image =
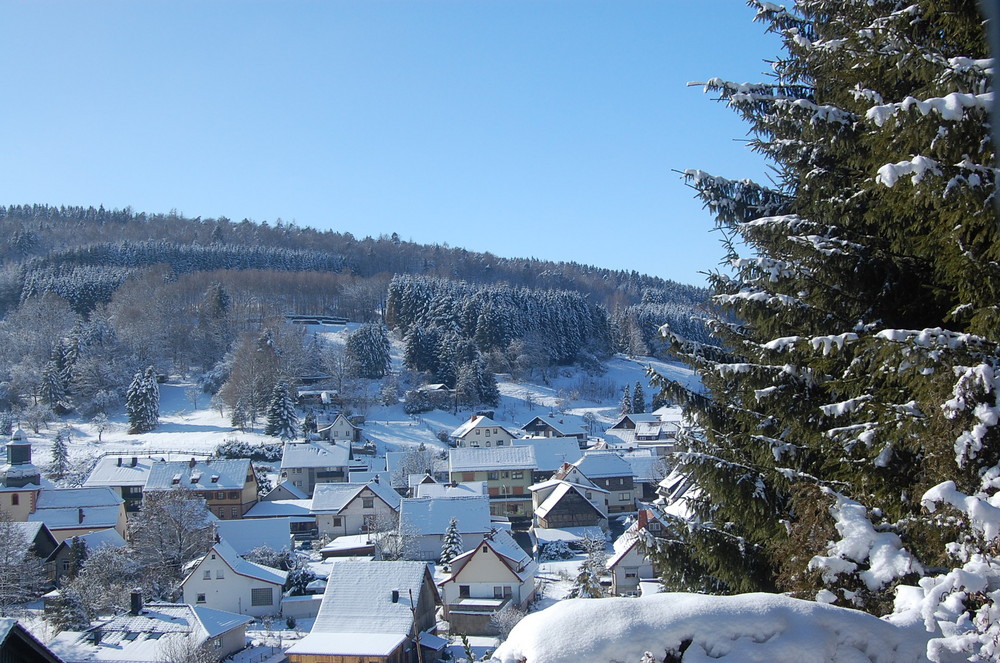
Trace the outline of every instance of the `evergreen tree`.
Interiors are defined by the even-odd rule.
[[[287,384],[279,383],[274,387],[267,415],[267,421],[264,434],[274,436],[286,441],[295,439],[297,432],[297,417],[294,404]]]
[[[75,578],[81,571],[88,557],[88,551],[86,541],[82,538],[78,536],[74,536],[71,541],[69,555],[69,567],[67,571],[67,579]]]
[[[645,395],[640,381],[637,381],[634,388],[632,396],[632,412],[638,414],[644,413],[646,411],[645,406]]]
[[[52,458],[49,470],[53,478],[60,479],[65,475],[69,467],[69,459],[68,444],[70,441],[70,432],[68,427],[62,427],[57,431],[53,440],[51,453]]]
[[[159,411],[159,392],[156,374],[153,367],[149,366],[144,372],[137,372],[127,390],[125,407],[129,423],[129,434],[139,434],[151,431],[158,425]]]
[[[67,402],[67,388],[63,373],[59,370],[58,363],[51,361],[42,369],[40,391],[42,401],[58,414],[63,414],[69,410]]]
[[[450,564],[453,559],[464,552],[464,548],[461,534],[458,529],[457,517],[451,517],[443,539],[442,550],[439,562],[442,566],[442,570],[446,572],[451,572]]]
[[[622,398],[620,404],[620,414],[622,415],[631,414],[633,405],[632,402],[629,385],[626,384],[623,390]]]
[[[380,378],[384,376],[390,367],[390,345],[387,328],[381,324],[368,323],[361,326],[348,336],[345,348],[349,362],[356,376],[366,378]]]
[[[241,431],[247,431],[250,425],[250,418],[243,399],[238,399],[231,413],[231,425]]]
[[[675,526],[658,551],[657,562],[667,586],[723,592],[778,590],[813,596],[827,584],[838,602],[882,613],[891,606],[893,587],[948,561],[957,566],[980,554],[994,560],[972,513],[928,514],[920,497],[949,494],[941,485],[977,501],[995,496],[1000,448],[998,421],[1000,318],[994,312],[1000,284],[1000,242],[993,203],[996,173],[987,107],[991,90],[983,21],[972,1],[841,2],[832,0],[799,0],[792,9],[756,1],[757,17],[782,37],[786,54],[774,64],[775,81],[755,86],[714,79],[705,84],[750,123],[753,149],[772,160],[779,174],[772,188],[691,171],[685,175],[717,219],[734,272],[710,278],[719,314],[711,324],[716,340],[707,346],[668,332],[671,348],[699,373],[704,390],[695,392],[662,377],[657,382],[672,401],[684,404],[701,432],[687,435],[679,467],[700,489],[688,502],[694,517]],[[892,572],[872,558],[874,551],[838,548],[847,512],[871,521],[872,533],[898,535],[878,552],[896,556]]]
[[[60,589],[57,597],[54,602],[53,610],[48,616],[48,620],[57,631],[81,631],[90,627],[90,622],[84,602],[76,588],[71,586],[65,586]]]
[[[586,534],[581,542],[586,556],[579,568],[578,573],[568,594],[568,598],[599,598],[604,597],[604,591],[600,583],[600,577],[606,570],[607,555],[605,550],[606,542],[602,537]]]

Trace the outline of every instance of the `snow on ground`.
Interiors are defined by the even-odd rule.
[[[918,628],[901,628],[862,612],[770,594],[724,596],[666,593],[640,598],[569,599],[523,618],[493,656],[502,663],[576,663],[580,661],[619,661],[625,663],[639,663],[647,651],[657,660],[683,652],[683,661],[739,661],[743,663],[841,663],[846,661],[876,663],[924,663],[928,635]]]

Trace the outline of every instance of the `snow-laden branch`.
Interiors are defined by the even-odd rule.
[[[1000,501],[1000,496],[994,496],[993,500],[987,501],[974,496],[966,495],[958,490],[954,481],[945,481],[925,492],[921,499],[921,504],[933,513],[939,504],[947,504],[966,514],[973,528],[982,533],[987,540],[993,540],[1000,536],[1000,509],[990,501]]]
[[[875,178],[876,182],[891,188],[896,184],[901,177],[912,176],[912,183],[915,185],[921,182],[928,172],[936,176],[941,174],[940,164],[935,159],[919,155],[908,161],[886,164],[880,167]]]
[[[953,92],[943,97],[934,97],[923,100],[910,96],[900,102],[877,105],[867,109],[866,118],[881,128],[891,118],[901,111],[908,111],[915,107],[923,116],[935,111],[944,121],[960,121],[964,119],[968,109],[973,109],[988,113],[993,103],[993,91],[980,94]]]

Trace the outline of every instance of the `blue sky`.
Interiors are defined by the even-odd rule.
[[[765,178],[766,165],[742,145],[747,129],[732,112],[685,82],[719,76],[733,80],[762,80],[779,47],[740,0],[533,0],[105,1],[0,0],[0,24],[5,26],[0,68],[5,85],[0,114],[0,202],[124,206],[147,212],[177,210],[191,217],[267,220],[373,236],[397,232],[402,238],[512,256],[574,261],[697,283],[722,255],[711,219],[674,171],[692,167],[731,177]]]

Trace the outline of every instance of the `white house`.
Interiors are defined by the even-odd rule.
[[[523,550],[507,530],[499,529],[493,531],[477,542],[474,548],[451,561],[452,574],[439,584],[444,606],[444,618],[449,621],[452,633],[491,634],[489,624],[491,615],[508,604],[524,609],[534,596],[537,565],[530,555]]]
[[[256,617],[273,615],[279,612],[283,587],[287,578],[287,572],[250,562],[240,557],[228,543],[220,541],[203,557],[190,565],[190,571],[181,584],[184,603]]]
[[[343,443],[338,444],[316,441],[290,442],[284,444],[281,465],[281,472],[291,484],[311,497],[317,484],[333,482],[346,482],[353,458],[351,445]]]
[[[399,510],[400,496],[390,487],[380,482],[371,482],[364,484],[340,483],[317,484],[310,512],[316,518],[319,536],[334,538],[338,536],[359,534],[377,529],[386,529],[391,523],[394,530]]]
[[[337,445],[350,447],[351,444],[361,441],[361,429],[353,424],[348,418],[341,413],[336,418],[330,425],[320,428],[317,432],[319,438]]]
[[[134,456],[107,456],[100,458],[84,482],[83,487],[112,487],[124,501],[126,513],[133,513],[139,510],[142,499],[143,490],[152,467],[158,461],[150,457]]]
[[[613,544],[614,552],[608,559],[606,564],[612,579],[612,593],[616,596],[635,596],[640,594],[640,582],[655,578],[655,571],[652,561],[646,554],[641,544],[642,537],[647,533],[655,537],[663,531],[662,524],[650,509],[640,509],[636,520]]]
[[[481,538],[492,529],[491,523],[489,499],[485,494],[459,497],[441,497],[405,498],[401,500],[399,515],[400,531],[408,542],[406,555],[410,559],[432,561],[440,558],[445,535],[452,517],[456,518],[456,523],[464,545],[463,552],[470,549]]]
[[[475,415],[451,432],[450,436],[453,446],[462,447],[483,448],[509,445],[516,436],[512,433],[489,417],[482,415]]]

